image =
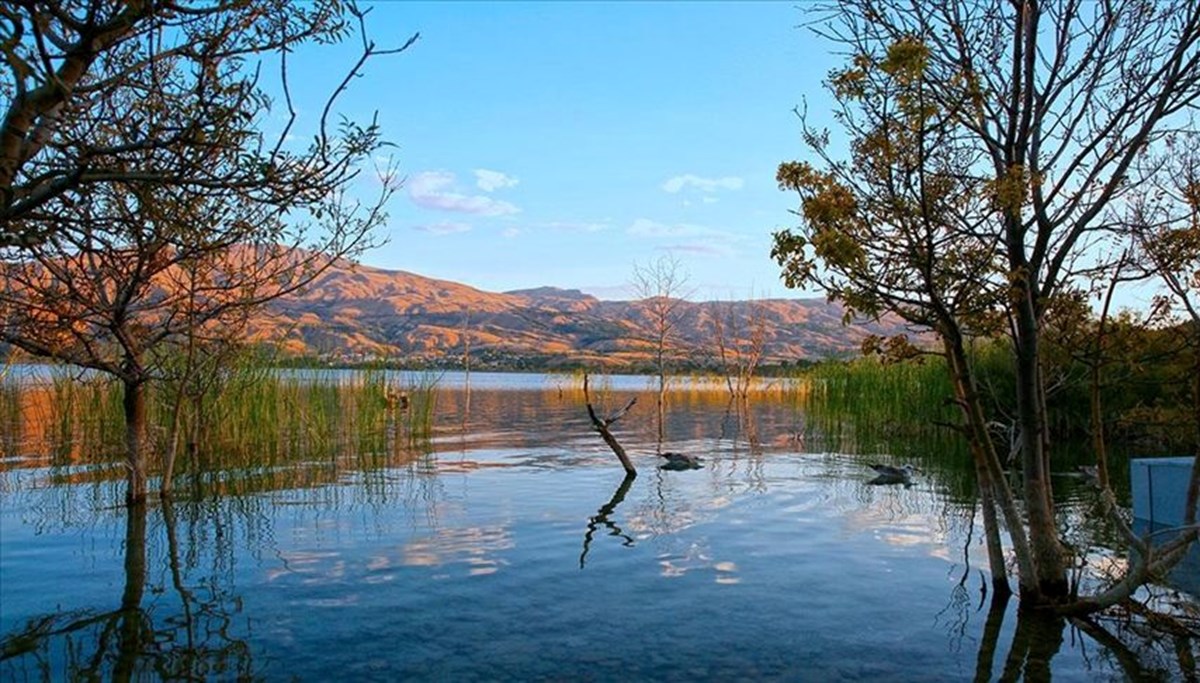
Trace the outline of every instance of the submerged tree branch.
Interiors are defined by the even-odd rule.
[[[602,438],[617,456],[629,476],[636,476],[636,469],[623,448],[608,428],[612,424],[625,415],[628,411],[637,401],[636,397],[631,398],[625,406],[615,413],[605,419],[599,419],[591,403],[588,388],[589,384],[588,375],[584,374],[583,389],[587,411],[594,429],[599,432]]]

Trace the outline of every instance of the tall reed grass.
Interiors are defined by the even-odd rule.
[[[818,435],[830,450],[876,454],[891,454],[911,458],[921,454],[912,451],[947,450],[957,453],[960,447],[958,435],[946,426],[960,421],[957,408],[952,402],[953,388],[945,366],[936,361],[886,364],[872,358],[861,358],[846,362],[821,363],[801,370],[781,386],[784,397],[805,415],[808,436]]]
[[[953,387],[945,367],[939,362],[882,363],[872,358],[862,358],[847,362],[836,362],[818,364],[802,371],[784,386],[784,395],[807,409],[819,409],[860,416],[876,421],[893,421],[919,419],[927,421],[945,421],[953,416],[954,410],[949,401],[953,395]]]
[[[180,439],[175,479],[201,479],[224,492],[259,489],[282,477],[302,486],[335,480],[344,469],[377,467],[424,451],[432,433],[440,375],[428,373],[397,374],[380,370],[358,373],[329,370],[279,370],[257,362],[240,362],[222,369],[198,390],[168,381],[154,384],[148,409],[149,435],[157,453],[166,453],[173,438]],[[124,426],[121,384],[102,377],[54,368],[43,383],[0,378],[0,419],[4,423],[3,455],[56,468],[81,463],[117,463],[124,457]],[[172,414],[176,401],[183,401],[178,434],[172,434]],[[160,463],[152,456],[152,469]]]

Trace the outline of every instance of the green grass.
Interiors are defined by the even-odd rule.
[[[945,368],[939,362],[883,364],[869,357],[845,363],[823,363],[804,370],[787,385],[784,394],[800,408],[817,416],[849,417],[860,428],[890,429],[903,425],[933,424],[957,421],[957,408],[951,403],[953,388]]]
[[[895,464],[906,462],[928,468],[936,464],[953,496],[966,500],[974,497],[974,473],[966,441],[959,433],[947,426],[962,422],[957,406],[951,402],[953,389],[946,369],[938,359],[929,359],[922,363],[909,362],[886,364],[872,358],[861,358],[846,362],[821,363],[800,370],[785,384],[784,395],[804,418],[808,449],[862,455],[874,460]]]
[[[188,480],[205,480],[226,492],[257,490],[274,484],[307,486],[334,481],[347,468],[364,469],[425,453],[431,436],[440,375],[427,373],[391,374],[380,371],[345,373],[318,370],[280,371],[249,360],[226,368],[204,385],[204,391],[185,396],[181,413],[179,456],[175,468],[176,487],[186,489]],[[54,470],[77,464],[119,462],[123,457],[125,432],[121,384],[104,378],[81,378],[79,373],[55,368],[45,384],[20,384],[16,380],[0,378],[0,417],[5,426],[4,453],[38,457]],[[148,407],[148,434],[153,452],[149,463],[152,474],[159,474],[171,437],[171,415],[180,386],[166,382],[151,385]],[[388,397],[407,395],[407,408]]]

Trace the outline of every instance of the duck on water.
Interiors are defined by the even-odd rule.
[[[911,479],[914,474],[922,472],[918,468],[910,464],[905,464],[900,466],[896,466],[873,463],[868,466],[877,473],[876,477],[867,483],[871,485],[900,484],[911,485]]]
[[[659,469],[668,470],[683,470],[698,469],[703,467],[701,459],[695,456],[682,453],[666,451],[658,454],[666,460],[665,464],[661,465]]]

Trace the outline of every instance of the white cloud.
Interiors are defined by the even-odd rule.
[[[656,248],[660,251],[672,253],[687,253],[706,256],[733,256],[734,252],[729,247],[710,243],[678,243],[680,244],[666,245]]]
[[[476,183],[478,187],[486,192],[492,192],[498,189],[506,188],[515,186],[519,183],[519,179],[500,172],[486,169],[475,169]]]
[[[719,190],[740,190],[744,185],[744,180],[739,177],[730,176],[719,178],[705,178],[690,174],[672,177],[663,183],[662,189],[669,193],[675,194],[687,188],[694,188],[703,193],[713,193]]]
[[[487,216],[499,216],[519,213],[519,209],[509,202],[499,201],[483,195],[467,195],[455,190],[456,176],[452,173],[444,171],[432,171],[419,173],[409,178],[406,184],[410,199],[419,206],[425,208]]]
[[[446,221],[429,224],[425,224],[413,226],[414,230],[428,233],[436,235],[445,235],[466,232],[471,230],[471,225],[463,223]]]
[[[501,234],[503,238],[509,239],[513,239],[521,234],[521,230],[516,228],[510,227],[503,230]]]
[[[596,232],[604,230],[610,226],[606,223],[598,222],[553,221],[540,226],[548,229],[567,232]]]
[[[631,236],[659,242],[654,249],[676,252],[684,252],[702,255],[733,256],[737,254],[738,245],[744,243],[746,237],[735,233],[699,225],[683,223],[667,224],[644,218],[637,218],[625,231]],[[663,240],[671,240],[664,244]]]
[[[695,234],[703,230],[695,226],[680,224],[670,225],[638,217],[628,229],[627,233],[634,236],[643,237],[671,237]]]

